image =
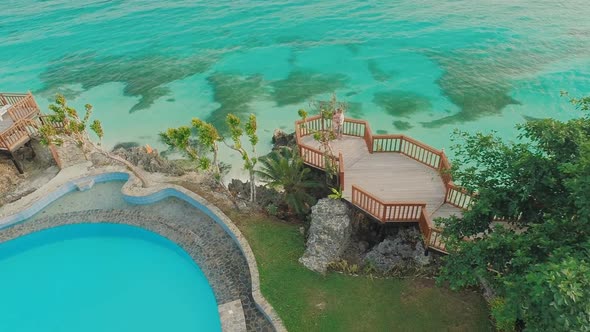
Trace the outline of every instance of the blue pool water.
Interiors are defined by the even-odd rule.
[[[590,11],[587,0],[554,1],[550,0],[381,0],[368,2],[356,0],[288,1],[235,0],[201,1],[184,0],[164,1],[142,0],[126,1],[78,0],[15,0],[0,10],[0,91],[31,90],[38,95],[40,103],[44,108],[57,90],[66,93],[78,108],[88,102],[95,106],[95,115],[103,121],[107,147],[122,142],[150,143],[161,149],[157,133],[167,127],[187,124],[194,115],[221,125],[227,112],[258,114],[261,142],[259,151],[266,152],[270,146],[270,137],[275,128],[291,129],[299,108],[308,108],[308,101],[326,99],[333,92],[350,104],[349,116],[367,118],[375,131],[405,133],[440,148],[450,148],[450,133],[456,128],[469,131],[496,130],[505,138],[515,138],[514,125],[535,118],[550,117],[565,120],[579,116],[560,95],[561,89],[579,97],[590,92]],[[241,164],[235,155],[234,164]]]
[[[173,243],[158,235],[136,227],[111,224],[79,224],[59,227],[35,233],[0,244],[0,313],[0,331],[21,332],[32,331],[110,331],[221,331],[217,305],[212,291],[202,272],[186,253]]]

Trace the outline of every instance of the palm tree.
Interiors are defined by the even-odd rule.
[[[303,162],[299,155],[288,148],[283,147],[279,150],[274,151],[259,160],[261,168],[257,172],[261,180],[271,187],[279,190],[283,196],[283,199],[291,211],[297,214],[302,215],[309,211],[310,207],[317,201],[313,196],[309,194],[309,191],[315,188],[321,187],[321,184],[315,181],[310,178],[310,169],[304,166]]]

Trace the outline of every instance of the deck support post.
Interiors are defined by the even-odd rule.
[[[11,151],[10,153],[10,158],[17,169],[19,173],[20,174],[24,174],[24,170],[23,166],[17,159]]]

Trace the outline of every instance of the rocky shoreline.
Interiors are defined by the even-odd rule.
[[[331,270],[353,273],[367,273],[384,276],[398,276],[410,275],[430,276],[435,274],[438,268],[438,260],[435,255],[426,256],[419,232],[414,225],[386,225],[373,221],[361,211],[344,201],[327,199],[328,187],[318,189],[314,194],[319,201],[313,212],[305,218],[290,214],[281,199],[281,195],[275,190],[262,185],[257,187],[257,203],[247,202],[250,188],[248,183],[237,179],[231,179],[228,183],[227,190],[221,190],[219,184],[206,174],[194,172],[194,166],[184,160],[169,160],[164,158],[155,150],[147,146],[128,145],[122,144],[113,149],[112,154],[122,158],[144,171],[171,179],[176,183],[197,181],[198,185],[206,187],[210,193],[216,193],[220,199],[234,202],[235,207],[241,210],[256,209],[263,211],[287,222],[300,223],[307,240],[307,251],[301,261],[312,270],[322,273]],[[0,183],[3,184],[0,194],[0,206],[17,200],[33,192],[54,177],[59,171],[49,152],[42,152],[48,149],[37,142],[35,147],[37,155],[25,162],[28,171],[22,176],[14,176],[16,170],[0,163]],[[61,147],[59,153],[61,158],[66,161],[66,166],[79,163],[88,163],[95,167],[111,166],[117,163],[100,153],[90,153],[88,160],[74,147]],[[273,138],[273,150],[285,147],[292,148],[296,147],[294,134],[288,134],[276,129]],[[315,181],[325,182],[324,172],[314,170]],[[331,210],[338,205],[340,213],[317,213],[321,210]],[[351,265],[357,268],[350,271]],[[332,238],[338,234],[341,238]]]

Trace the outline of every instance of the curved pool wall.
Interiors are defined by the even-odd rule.
[[[16,213],[0,218],[0,231],[31,218],[53,202],[71,192],[89,190],[94,184],[115,181],[125,181],[121,191],[125,202],[136,205],[146,205],[158,202],[164,199],[172,197],[180,199],[204,213],[216,223],[231,237],[246,260],[248,265],[251,282],[252,297],[256,306],[277,331],[286,331],[280,319],[272,307],[261,294],[260,289],[258,270],[254,255],[245,238],[229,218],[219,209],[191,191],[179,186],[167,184],[157,184],[144,189],[138,185],[140,181],[132,174],[125,172],[118,171],[116,172],[106,172],[77,178],[68,181],[31,203]]]

